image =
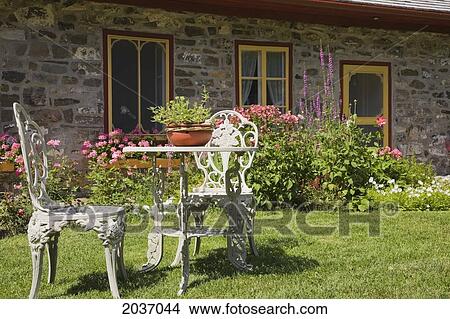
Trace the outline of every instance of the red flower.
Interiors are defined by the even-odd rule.
[[[384,115],[379,115],[378,117],[377,115],[376,122],[378,127],[383,127],[386,123],[386,119],[382,116]]]

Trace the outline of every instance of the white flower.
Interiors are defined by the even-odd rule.
[[[392,179],[387,182],[390,184],[394,184],[395,183],[395,179]]]
[[[372,177],[369,178],[369,183],[373,183],[374,182],[374,178]]]
[[[419,179],[418,184],[422,186],[424,183],[420,180]]]

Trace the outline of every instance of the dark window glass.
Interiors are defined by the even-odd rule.
[[[163,46],[159,43],[147,42],[141,47],[141,108],[142,106],[141,114],[142,118],[141,120],[144,131],[151,133],[162,130],[162,126],[152,121],[153,114],[149,107],[159,106],[164,105],[166,100],[165,61],[165,51]]]
[[[383,89],[382,76],[380,75],[365,73],[352,74],[349,85],[349,93],[351,109],[351,113],[356,114],[361,117],[373,117],[382,113],[383,101]],[[355,106],[355,99],[356,101],[356,109]]]
[[[259,80],[244,80],[242,81],[243,99],[243,105],[246,105],[261,104],[261,81]]]
[[[138,63],[137,49],[134,42],[126,40],[118,40],[113,43],[111,51],[112,69],[112,120],[113,128],[120,128],[126,132],[130,132],[138,125],[138,75],[137,77]]]

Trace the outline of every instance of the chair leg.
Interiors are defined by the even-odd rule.
[[[107,246],[106,248],[105,246],[105,254],[107,270],[108,278],[111,291],[113,298],[119,299],[121,297],[120,296],[117,283],[117,277],[116,273],[117,271],[116,267],[117,263],[117,253],[118,245],[112,245],[111,247]]]
[[[38,295],[41,279],[42,274],[43,254],[44,247],[43,246],[41,247],[32,247],[31,249],[32,265],[33,270],[32,279],[32,285],[30,291],[29,297],[30,299],[34,299],[38,297]]]
[[[256,210],[254,206],[254,199],[251,200],[253,201],[244,201],[243,205],[245,210],[247,214],[247,219],[248,221],[246,229],[246,232],[249,243],[251,253],[255,256],[259,256],[254,238],[254,228],[255,216]]]
[[[55,281],[57,265],[58,245],[59,233],[57,233],[52,237],[50,238],[46,245],[47,249],[48,257],[48,269],[49,267],[48,276],[48,283],[53,284]]]
[[[163,240],[164,240],[161,229],[164,216],[163,212],[159,210],[158,205],[153,205],[151,214],[152,214],[154,221],[153,229],[149,232],[148,237],[147,263],[142,266],[141,271],[144,272],[150,271],[157,267],[161,261],[163,256]]]
[[[128,276],[126,270],[124,262],[124,254],[123,252],[124,240],[123,238],[119,245],[117,253],[117,259],[118,267],[120,271],[121,276],[124,281],[126,281],[128,280]]]
[[[204,212],[192,212],[193,218],[194,216],[195,226],[198,230],[199,229],[203,227]],[[200,251],[201,241],[201,237],[195,237],[194,248],[193,256],[198,255],[199,251]]]
[[[170,266],[173,267],[174,267],[178,266],[181,262],[182,257],[183,241],[180,237],[178,243],[178,244],[174,260],[173,261]]]
[[[98,233],[98,237],[102,242],[104,249],[107,269],[108,279],[112,296],[117,299],[120,298],[117,282],[117,267],[120,258],[119,255],[123,256],[123,252],[120,252],[120,247],[124,237],[125,231],[125,224],[123,214],[118,216],[110,217],[103,219],[97,219],[93,228]]]

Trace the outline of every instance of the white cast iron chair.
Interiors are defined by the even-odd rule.
[[[44,247],[47,247],[49,263],[48,282],[53,284],[56,274],[58,238],[63,227],[70,223],[74,223],[80,226],[85,230],[93,230],[98,233],[98,237],[102,242],[105,252],[108,277],[110,288],[114,298],[120,298],[117,283],[116,271],[118,267],[123,279],[127,279],[123,258],[123,241],[125,229],[125,212],[122,207],[104,206],[93,206],[75,207],[56,202],[50,199],[46,191],[46,181],[48,174],[48,166],[45,141],[43,131],[29,116],[19,103],[13,104],[16,123],[18,128],[30,196],[33,207],[33,213],[28,226],[28,238],[31,250],[33,270],[32,285],[29,298],[37,298],[41,279]]]
[[[255,151],[248,151],[241,154],[226,152],[202,152],[194,153],[197,168],[203,173],[203,183],[188,194],[189,210],[194,218],[196,228],[201,229],[207,208],[213,203],[220,207],[224,207],[231,202],[226,189],[231,187],[237,198],[233,200],[238,204],[238,209],[244,217],[247,236],[251,253],[257,257],[258,254],[254,239],[255,198],[251,188],[247,185],[245,176],[247,171],[251,166],[255,155]],[[210,119],[211,123],[215,123],[216,127],[213,132],[211,140],[205,145],[216,147],[258,147],[258,130],[255,124],[249,121],[236,111],[225,110],[215,113]],[[180,240],[175,259],[172,264],[174,266],[180,263],[181,257],[182,242]],[[194,255],[200,251],[201,237],[195,237]],[[227,180],[230,180],[231,184],[227,186]],[[235,176],[225,176],[227,173]]]

